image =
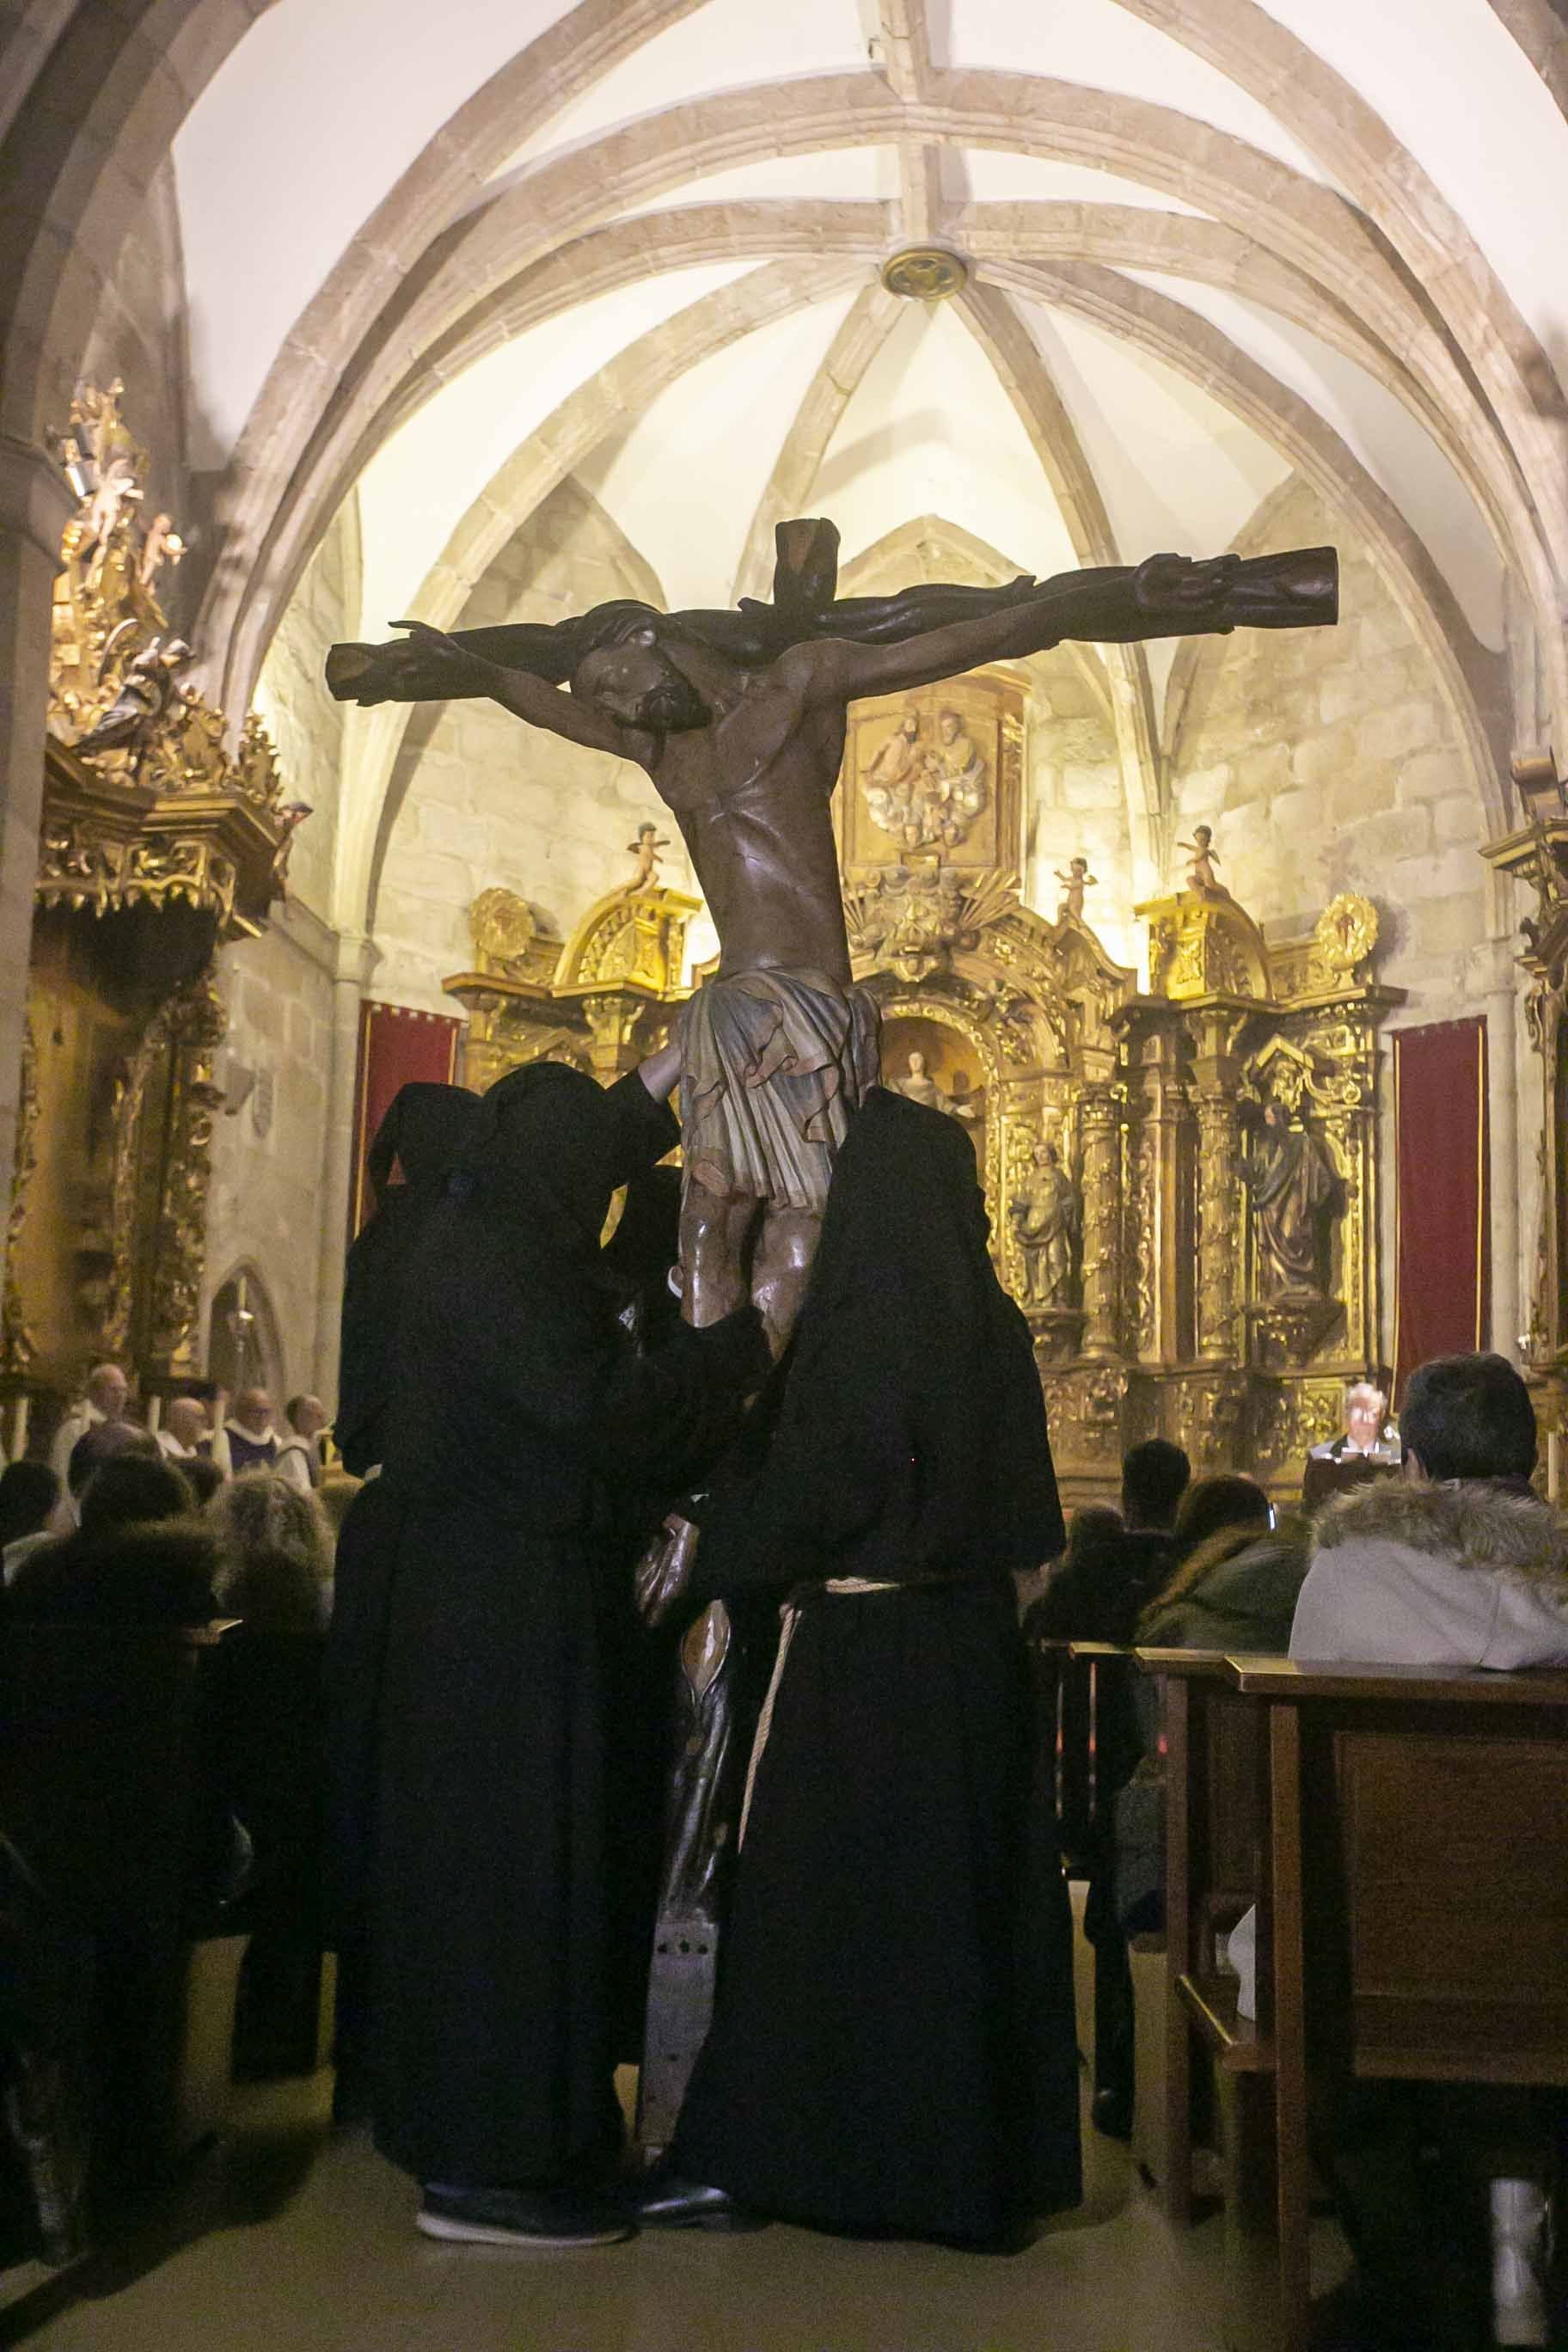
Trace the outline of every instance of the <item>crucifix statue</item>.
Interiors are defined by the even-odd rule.
[[[688,1318],[706,1325],[753,1297],[776,1349],[784,1345],[801,1303],[838,1142],[863,1091],[877,1080],[877,1022],[870,1000],[853,987],[831,811],[852,700],[912,690],[990,662],[1023,659],[1070,638],[1100,643],[1331,623],[1337,615],[1337,559],[1330,548],[1195,562],[1174,554],[993,589],[921,584],[884,598],[837,598],[837,530],[823,520],[779,525],[773,603],[666,614],[638,602],[611,602],[570,621],[445,634],[414,622],[390,645],[335,645],[326,669],[333,695],[363,703],[488,696],[530,724],[641,765],[678,822],[720,936],[721,963],[683,1014],[681,1092],[686,1158],[681,1239]]]
[[[326,670],[333,695],[363,703],[487,696],[529,724],[641,766],[677,820],[720,936],[720,966],[685,1007],[681,1028],[683,1313],[705,1326],[753,1297],[775,1350],[782,1352],[804,1297],[837,1149],[857,1105],[879,1076],[878,1017],[872,998],[853,984],[831,808],[852,700],[914,690],[989,662],[1024,659],[1068,637],[1100,642],[1332,622],[1337,614],[1337,560],[1331,548],[1194,562],[1177,555],[993,589],[921,584],[885,598],[836,598],[838,532],[827,520],[780,524],[773,603],[665,614],[640,602],[613,602],[554,626],[525,625],[447,634],[413,623],[391,644],[334,646]],[[739,1638],[724,1602],[714,1602],[688,1628],[682,1645],[683,1727],[668,1815],[669,1833],[650,1982],[638,2135],[652,2148],[667,2143],[710,2018],[741,1760],[738,1684],[762,1645]],[[684,1586],[693,1528],[677,1517],[639,1570],[639,1590],[668,1609]]]

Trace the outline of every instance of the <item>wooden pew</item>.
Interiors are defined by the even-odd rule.
[[[1264,1718],[1268,1753],[1269,1866],[1259,1891],[1259,2025],[1267,1978],[1273,2051],[1279,2257],[1279,2336],[1286,2352],[1301,2352],[1308,2340],[1309,2098],[1338,2075],[1482,2084],[1568,2085],[1568,1675],[1331,1665],[1236,1658],[1229,1664],[1237,1690]]]
[[[1234,1980],[1222,1976],[1216,1961],[1216,1941],[1256,1899],[1265,1789],[1260,1736],[1255,1712],[1240,1705],[1223,1654],[1145,1648],[1136,1652],[1139,1666],[1160,1681],[1166,1779],[1166,2109],[1162,2186],[1167,2216],[1180,2227],[1191,2221],[1193,2207],[1192,2126],[1194,2043],[1214,2053],[1223,2073],[1241,2076],[1255,2074],[1261,2065],[1255,2028],[1235,2016]],[[1251,2097],[1246,2086],[1237,2087],[1237,2099]]]
[[[222,1627],[161,1630],[12,1622],[0,1639],[0,1830],[24,1857],[65,1930],[87,1939],[97,1955],[92,2014],[82,2021],[92,2049],[99,2105],[97,2164],[158,2167],[215,2126],[226,2092],[234,1982],[243,1942],[193,1908],[193,1894],[227,1833],[207,1686]]]
[[[1229,2341],[1302,2352],[1308,2341],[1310,2101],[1344,2075],[1462,2083],[1568,2084],[1568,1675],[1329,1666],[1238,1657],[1184,1670],[1164,1657],[1142,1663],[1167,1676],[1182,1768],[1173,1754],[1167,1865],[1173,1986],[1184,2013],[1172,2038],[1190,2053],[1189,2024],[1237,2083],[1239,2152],[1229,2171],[1239,2210],[1227,2217],[1227,2268],[1252,2269],[1270,2221],[1267,2304],[1244,2317],[1245,2277],[1227,2294]],[[1217,1972],[1205,1919],[1246,1890],[1223,1884],[1242,1866],[1245,1837],[1228,1822],[1229,1862],[1210,1838],[1215,1728],[1223,1705],[1232,1714],[1233,1767],[1250,1758],[1258,1961],[1257,2023],[1237,2018],[1234,1990]],[[1166,2201],[1174,2219],[1187,2213],[1179,2181]]]
[[[1117,1768],[1131,1769],[1131,1759],[1121,1754],[1124,1739],[1116,1719],[1135,1667],[1131,1652],[1113,1645],[1089,1642],[1039,1640],[1030,1644],[1038,1734],[1064,1856],[1070,1875],[1085,1874],[1110,1843]]]

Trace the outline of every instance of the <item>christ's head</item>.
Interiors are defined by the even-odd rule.
[[[584,656],[569,681],[574,697],[589,702],[618,722],[662,735],[701,729],[711,715],[694,685],[662,647],[651,625],[635,628],[623,641],[605,646]]]
[[[955,743],[961,730],[962,723],[960,713],[951,709],[946,709],[940,712],[938,724],[942,743],[947,747]]]

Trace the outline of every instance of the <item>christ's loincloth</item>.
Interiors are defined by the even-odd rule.
[[[875,1081],[878,1013],[874,1000],[861,988],[842,989],[819,971],[761,969],[707,981],[686,1008],[682,1024],[681,1104],[686,1178],[721,1200],[755,1199],[772,1206],[821,1213],[826,1202],[834,1160],[865,1087]]]

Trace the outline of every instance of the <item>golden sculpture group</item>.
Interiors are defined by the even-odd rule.
[[[170,630],[159,583],[184,550],[169,516],[144,514],[149,460],[121,419],[119,386],[79,390],[57,446],[79,504],[64,534],[54,604],[49,719],[16,1159],[7,1238],[0,1379],[15,1443],[26,1401],[68,1392],[86,1359],[105,1354],[128,1363],[146,1394],[200,1370],[199,1317],[213,1118],[222,1099],[213,1072],[226,1018],[214,982],[214,955],[223,941],[257,934],[285,886],[289,847],[304,809],[287,801],[272,747],[258,721],[248,718],[230,751],[226,717],[181,679],[192,648]]]

